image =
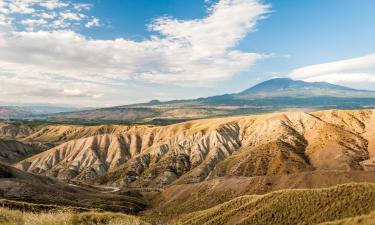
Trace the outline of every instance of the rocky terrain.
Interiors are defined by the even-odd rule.
[[[109,185],[122,185],[140,187],[161,187],[171,184],[192,183],[223,176],[245,176],[250,177],[292,174],[310,171],[330,170],[341,171],[374,171],[373,157],[375,153],[373,135],[375,120],[375,110],[360,110],[350,111],[330,110],[312,113],[298,112],[279,113],[253,116],[233,117],[192,121],[163,127],[143,126],[78,126],[60,125],[32,128],[22,128],[27,135],[19,135],[18,128],[13,128],[15,136],[24,141],[31,140],[46,143],[52,143],[57,146],[21,161],[16,166],[23,170],[67,180],[74,180]]]

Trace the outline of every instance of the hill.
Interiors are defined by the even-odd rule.
[[[50,205],[72,207],[77,207],[87,209],[92,209],[114,211],[118,211],[130,213],[136,213],[145,207],[145,203],[143,199],[128,195],[118,195],[109,193],[105,193],[89,187],[81,187],[74,185],[70,185],[58,180],[49,177],[41,176],[24,172],[5,164],[0,163],[0,198],[19,201],[23,201],[41,205],[38,207],[45,207],[46,204]],[[16,203],[10,205],[9,207],[15,207],[20,204]],[[10,203],[5,204],[9,205]]]
[[[0,162],[13,163],[19,162],[20,161],[35,154],[42,152],[44,150],[49,149],[47,148],[49,147],[38,144],[31,144],[33,143],[26,144],[18,141],[12,140],[0,140]]]
[[[375,212],[372,212],[372,213],[365,215],[353,217],[347,218],[340,220],[330,222],[326,222],[319,225],[371,225],[375,224]]]
[[[367,172],[359,171],[346,172],[344,171],[313,171],[293,174],[289,175],[271,176],[246,177],[228,176],[207,180],[199,183],[183,184],[176,184],[168,186],[163,192],[153,198],[146,211],[142,211],[142,215],[146,216],[159,215],[159,218],[166,220],[176,217],[181,214],[191,213],[200,210],[204,210],[226,202],[241,196],[248,195],[263,195],[271,192],[290,189],[312,189],[332,187],[339,184],[368,182],[375,183],[375,172],[365,171]]]
[[[31,112],[22,108],[18,107],[14,107],[0,106],[0,119],[8,119],[13,118],[17,119],[30,117],[32,114]]]
[[[128,105],[76,112],[53,114],[41,118],[53,121],[85,122],[112,122],[143,123],[161,125],[179,122],[186,120],[224,116],[265,113],[280,111],[289,111],[295,109],[301,109],[308,111],[327,109],[359,109],[373,107],[375,106],[375,91],[358,90],[346,87],[323,82],[307,82],[285,78],[277,78],[271,80],[265,81],[239,93],[221,95],[204,98],[185,100],[175,100],[162,102],[158,100],[153,100],[147,103]]]
[[[375,190],[374,186],[362,182],[375,182],[375,110],[327,110],[314,112],[287,112],[196,120],[165,126],[137,125],[96,125],[92,126],[59,124],[45,124],[22,122],[0,122],[0,139],[6,144],[0,150],[4,160],[14,159],[16,168],[0,163],[0,198],[6,198],[0,201],[0,206],[20,210],[33,208],[47,210],[68,207],[85,211],[98,210],[133,213],[140,212],[141,220],[154,224],[204,224],[210,222],[214,224],[276,224],[279,220],[286,224],[299,224],[301,220],[307,225],[327,222],[338,223],[343,219],[354,221],[360,216],[375,211],[373,203]],[[32,144],[49,148],[36,151],[24,147]],[[81,217],[79,213],[68,214],[66,218]],[[354,182],[359,183],[335,187],[331,186]],[[108,194],[112,189],[117,191]]]
[[[285,190],[271,193],[264,195],[254,195],[242,196],[225,203],[203,211],[194,212],[183,217],[174,224],[192,224],[196,225],[211,224],[232,224],[250,224],[254,225],[273,224],[315,224],[369,213],[375,209],[375,186],[372,184],[348,184],[326,189],[300,190]]]
[[[330,110],[312,113],[298,112],[278,113],[254,116],[232,117],[193,121],[167,126],[156,127],[148,126],[95,126],[85,129],[81,126],[52,126],[53,133],[66,135],[59,140],[67,140],[55,147],[19,162],[16,167],[26,171],[64,179],[81,181],[107,185],[122,185],[138,187],[161,187],[171,184],[181,184],[192,183],[224,176],[245,176],[249,177],[260,176],[285,175],[318,170],[353,171],[374,171],[374,144],[373,133],[375,129],[375,110],[360,110],[348,111]],[[42,137],[40,129],[29,137]],[[67,129],[75,139],[66,138]],[[51,129],[41,129],[48,134]]]
[[[312,189],[284,190],[273,192],[263,195],[244,195],[213,207],[202,211],[197,210],[191,213],[176,215],[165,221],[161,221],[159,215],[155,214],[149,217],[142,216],[131,216],[119,213],[97,212],[93,211],[85,212],[75,212],[71,210],[42,212],[41,213],[29,212],[32,208],[28,210],[21,212],[17,210],[11,210],[4,208],[0,208],[0,223],[6,225],[17,224],[22,225],[30,224],[41,225],[58,224],[63,223],[67,225],[88,224],[96,224],[100,225],[111,224],[115,225],[120,224],[145,224],[171,224],[192,224],[196,225],[211,224],[255,224],[278,224],[319,224],[323,225],[350,224],[370,224],[374,221],[375,197],[375,186],[372,184],[348,184],[322,189]],[[37,207],[39,206],[30,204],[29,207]]]

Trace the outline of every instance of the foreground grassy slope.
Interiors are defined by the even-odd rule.
[[[375,212],[373,212],[371,213],[366,215],[354,217],[344,219],[332,222],[326,222],[319,225],[371,225],[375,224]]]
[[[297,190],[286,190],[274,192],[264,195],[246,195],[232,200],[209,209],[192,213],[185,216],[180,220],[173,223],[184,225],[192,224],[196,225],[205,224],[250,224],[254,225],[273,224],[316,224],[328,221],[332,221],[365,214],[369,213],[375,209],[375,184],[347,184],[325,189]]]
[[[0,224],[3,225],[65,225],[147,225],[148,223],[142,221],[136,217],[123,214],[115,213],[99,213],[95,212],[77,213],[66,212],[60,211],[61,212],[42,213],[40,214],[28,212],[24,212],[0,208]]]
[[[160,220],[160,215],[156,213],[152,215],[139,217],[131,216],[119,213],[113,213],[94,211],[84,211],[88,209],[56,207],[58,208],[41,208],[42,205],[28,204],[28,207],[19,207],[20,204],[0,204],[0,225],[50,225],[54,224],[63,225],[126,225],[130,224],[135,225],[167,224],[172,225],[197,225],[210,224],[214,225],[225,224],[229,225],[240,224],[262,225],[285,224],[291,225],[296,224],[302,224],[306,225],[310,224],[339,225],[374,224],[375,214],[375,184],[363,183],[361,184],[348,184],[322,189],[314,189],[282,190],[263,195],[245,195],[208,209],[187,214],[176,215],[168,220]]]
[[[217,178],[198,183],[176,185],[172,185],[167,188],[161,193],[152,199],[146,211],[140,213],[146,216],[157,214],[161,217],[168,218],[172,218],[184,213],[189,213],[200,210],[204,210],[229,201],[238,197],[246,195],[263,195],[271,192],[289,189],[312,189],[333,187],[340,184],[353,183],[375,183],[375,172],[365,171],[351,171],[346,172],[338,171],[316,171],[312,172],[278,176],[242,177],[225,177]]]

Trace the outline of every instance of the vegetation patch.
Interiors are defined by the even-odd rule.
[[[74,213],[70,211],[64,211],[50,212],[40,213],[24,212],[15,210],[11,210],[4,208],[0,208],[0,224],[3,225],[58,225],[124,225],[149,225],[147,223],[134,216],[127,215],[118,213],[102,213],[96,212]]]
[[[239,224],[243,225],[247,224],[256,225],[269,224],[267,225],[278,224],[316,224],[328,221],[332,221],[361,215],[369,213],[375,209],[375,185],[371,184],[348,184],[325,189],[297,190],[286,190],[274,192],[264,195],[251,195],[239,197],[225,203],[209,209],[188,214],[174,224],[192,225],[215,224],[215,225],[224,224]]]

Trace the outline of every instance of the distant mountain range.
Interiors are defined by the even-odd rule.
[[[144,103],[81,111],[56,113],[37,117],[36,118],[62,122],[113,122],[167,124],[186,120],[222,116],[249,114],[255,114],[278,111],[301,110],[309,111],[325,109],[352,109],[375,108],[375,91],[359,90],[332,84],[325,82],[308,82],[286,78],[276,78],[258,84],[250,88],[238,93],[221,95],[204,98],[181,100],[164,101],[154,100]]]
[[[207,103],[215,105],[244,105],[248,104],[265,105],[261,102],[256,101],[258,100],[266,101],[266,99],[285,98],[303,99],[318,98],[322,98],[326,99],[331,98],[375,98],[375,91],[359,90],[343,86],[332,84],[325,82],[307,82],[299,80],[294,80],[287,78],[276,78],[265,81],[258,84],[239,93],[219,95],[205,98],[201,98],[189,100],[175,100],[163,102],[155,100],[143,104],[127,105],[120,107],[144,106],[157,105],[166,105],[164,104],[172,105],[181,104]],[[277,103],[268,106],[277,107]]]
[[[275,78],[258,84],[252,87],[241,92],[240,95],[254,94],[261,93],[266,93],[275,92],[282,93],[289,90],[299,90],[303,89],[314,90],[318,89],[321,90],[326,90],[333,91],[331,90],[342,91],[348,91],[361,92],[361,90],[354,89],[343,86],[332,84],[325,82],[307,82],[299,80],[294,80],[287,78]]]
[[[70,107],[69,106],[51,105],[21,105],[17,106],[9,105],[5,105],[1,106],[0,104],[0,119],[19,119],[32,118],[33,116],[40,115],[51,114],[63,112],[71,112],[84,110],[89,108]]]

